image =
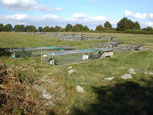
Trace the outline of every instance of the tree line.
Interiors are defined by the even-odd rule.
[[[112,32],[117,33],[115,32],[120,33],[120,32],[123,33],[128,33],[145,34],[153,34],[153,29],[152,27],[148,27],[141,29],[139,22],[135,22],[125,17],[123,18],[117,23],[117,27],[115,28],[114,29],[109,21],[107,21],[103,24],[105,25],[97,25],[95,30],[87,28],[89,27],[87,26],[85,26],[81,24],[75,24],[74,26],[70,24],[68,24],[63,28],[59,26],[51,27],[47,26],[43,27],[39,27],[37,28],[33,25],[26,25],[28,26],[22,25],[15,25],[14,27],[10,24],[5,24],[7,25],[0,24],[0,31],[11,32],[9,31],[20,32]]]

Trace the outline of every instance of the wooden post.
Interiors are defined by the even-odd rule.
[[[55,66],[55,59],[53,57],[53,66]]]

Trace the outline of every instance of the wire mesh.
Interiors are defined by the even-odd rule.
[[[12,58],[16,58],[27,57],[36,57],[41,56],[41,52],[43,51],[47,51],[60,50],[64,50],[64,48],[60,47],[34,47],[36,48],[32,47],[34,48],[30,47],[32,48],[28,47],[30,48],[12,48],[8,50],[8,51],[12,53]]]
[[[100,58],[102,50],[88,49],[83,49],[81,50],[66,51],[62,51],[48,52],[43,52],[42,57],[42,62],[48,63],[49,64],[51,60],[55,59],[53,60],[55,60],[55,65],[61,65],[74,63],[79,62],[83,62],[89,60],[96,59]]]

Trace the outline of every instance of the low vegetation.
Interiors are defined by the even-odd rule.
[[[70,114],[79,115],[83,114],[87,115],[100,114],[109,114],[111,115],[116,114],[121,115],[125,114],[127,115],[144,114],[144,115],[153,113],[152,107],[153,101],[153,87],[152,83],[153,75],[152,76],[153,68],[153,36],[151,35],[124,34],[113,33],[86,33],[89,35],[93,35],[114,36],[117,40],[122,41],[126,44],[139,43],[144,44],[147,50],[136,52],[125,52],[115,53],[114,57],[110,58],[100,59],[91,61],[86,63],[74,64],[62,66],[58,66],[52,67],[44,63],[40,63],[40,58],[24,58],[12,59],[10,56],[0,55],[0,62],[12,67],[16,70],[17,73],[23,73],[18,76],[19,84],[25,84],[17,87],[21,88],[13,88],[19,90],[23,87],[28,83],[19,83],[23,80],[25,82],[27,78],[30,82],[29,87],[31,86],[34,91],[38,92],[37,93],[31,93],[32,97],[27,98],[27,100],[36,104],[44,106],[47,104],[47,109],[45,114]],[[33,34],[19,33],[7,33],[3,32],[5,33],[0,33],[0,49],[19,47],[30,47],[47,46],[66,45],[70,45],[80,49],[83,48],[91,48],[96,42],[102,42],[98,40],[80,41],[62,41],[52,37]],[[136,74],[132,74],[132,79],[122,79],[121,76],[125,74],[130,74],[129,69],[132,68],[135,70]],[[39,108],[39,106],[33,107],[29,106],[30,111],[39,110],[39,114],[45,110]],[[18,108],[13,108],[14,113],[24,113],[24,109],[16,107]],[[47,94],[52,96],[47,102],[43,95],[43,91],[47,92]],[[76,86],[80,86],[84,89],[84,93],[77,92]],[[73,70],[72,69],[76,71],[70,75],[68,70]],[[115,79],[109,80],[105,78],[109,78],[112,77]],[[20,95],[21,91],[18,92],[12,92]],[[2,110],[5,112],[3,108],[4,106],[0,104]],[[37,99],[37,94],[38,93],[39,97],[39,102]],[[0,103],[2,103],[3,98]],[[31,101],[29,100],[34,99]]]

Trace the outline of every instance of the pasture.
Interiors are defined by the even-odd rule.
[[[84,63],[75,64],[60,66],[55,66],[53,67],[48,64],[42,63],[39,58],[20,58],[12,59],[11,56],[6,56],[1,53],[0,58],[0,63],[5,64],[14,68],[18,71],[24,73],[24,77],[26,77],[32,81],[31,85],[35,87],[43,89],[51,94],[51,99],[47,102],[53,102],[48,107],[56,114],[70,114],[79,115],[83,114],[92,115],[100,114],[107,115],[114,115],[112,114],[123,115],[123,114],[130,115],[141,114],[145,115],[153,113],[153,107],[152,109],[153,99],[153,73],[153,53],[153,35],[133,34],[102,33],[85,33],[91,35],[95,35],[112,36],[116,37],[116,40],[125,42],[123,44],[128,44],[137,43],[144,44],[144,47],[148,50],[144,50],[136,52],[125,52],[115,53],[113,57],[111,58],[98,59]],[[51,36],[44,36],[37,34],[16,33],[12,32],[0,32],[0,48],[9,48],[32,47],[37,47],[67,45],[76,47],[78,49],[89,48],[93,48],[94,44],[102,41],[98,40],[78,41],[63,41]],[[129,69],[134,68],[136,74],[132,74],[132,79],[125,79],[120,78],[125,74],[130,74]],[[78,92],[76,89],[77,85],[84,89],[83,93]],[[69,72],[69,70],[75,70],[71,75]],[[112,77],[114,78],[111,80],[106,79]]]

